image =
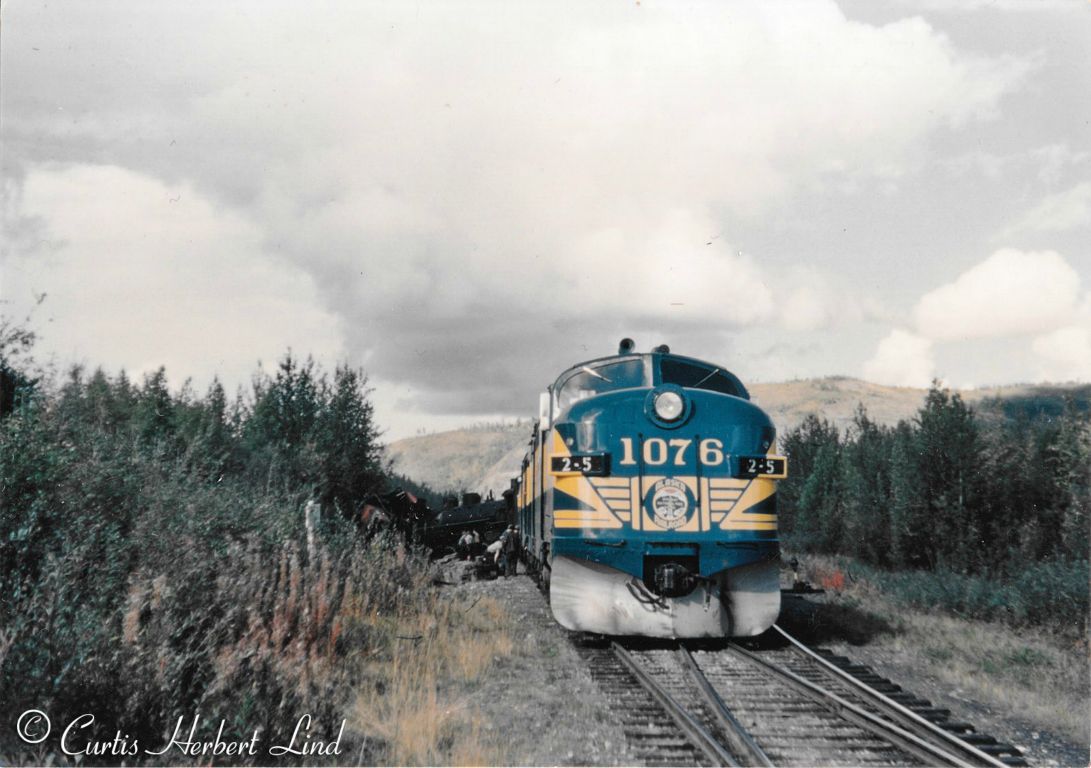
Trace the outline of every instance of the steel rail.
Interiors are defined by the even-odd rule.
[[[732,768],[742,768],[731,754],[699,723],[680,705],[645,671],[639,665],[629,652],[616,642],[612,642],[611,647],[616,656],[637,680],[644,689],[648,691],[692,742],[696,746],[716,765]]]
[[[692,677],[710,710],[717,720],[735,754],[744,760],[746,765],[771,768],[774,764],[745,728],[731,712],[704,674],[688,649],[682,647],[677,650],[684,666]]]
[[[973,764],[933,743],[922,738],[889,721],[869,712],[788,670],[767,661],[734,643],[730,643],[727,649],[773,675],[806,697],[853,723],[900,748],[922,760],[927,765],[947,765],[959,768],[972,768]]]
[[[964,741],[957,736],[945,730],[908,708],[867,685],[823,658],[785,631],[778,625],[774,625],[774,629],[789,642],[795,651],[852,686],[854,690],[865,698],[877,709],[903,727],[918,730],[925,730],[933,737],[942,742],[944,747],[957,749],[963,757],[993,768],[1008,768],[1006,763]]]

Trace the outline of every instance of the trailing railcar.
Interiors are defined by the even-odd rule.
[[[647,353],[635,353],[632,340],[624,339],[617,355],[581,363],[563,372],[541,396],[539,414],[519,478],[513,484],[527,563],[548,595],[554,618],[566,628],[602,634],[675,638],[759,635],[775,622],[780,609],[776,482],[787,475],[786,458],[777,455],[772,419],[753,403],[740,380],[723,367],[672,353],[663,345]]]

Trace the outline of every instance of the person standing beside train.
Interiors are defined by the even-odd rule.
[[[519,556],[521,539],[519,533],[519,529],[513,525],[509,525],[508,529],[505,533],[504,545],[503,549],[506,561],[505,566],[505,576],[513,576],[517,575],[517,565]]]

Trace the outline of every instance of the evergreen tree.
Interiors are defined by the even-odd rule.
[[[799,503],[796,539],[804,542],[804,546],[823,552],[837,552],[842,542],[844,505],[844,481],[842,472],[840,447],[837,442],[830,442],[819,447],[812,470],[804,484]]]
[[[175,434],[177,423],[174,400],[169,390],[165,367],[160,367],[155,372],[145,375],[143,385],[138,392],[135,401],[135,425],[137,433],[144,442],[162,447],[169,447]]]
[[[920,490],[917,469],[917,453],[916,436],[911,425],[902,420],[894,431],[891,452],[890,479],[891,555],[892,563],[905,567],[915,567],[930,566],[927,527],[930,523]]]
[[[825,419],[821,419],[813,414],[809,414],[798,427],[788,432],[781,441],[781,449],[788,458],[788,478],[779,484],[777,496],[779,526],[787,533],[791,533],[798,528],[796,516],[800,507],[803,488],[814,467],[818,452],[825,445],[838,442],[838,430]]]
[[[335,372],[332,393],[316,424],[316,446],[322,465],[321,498],[328,503],[332,503],[345,513],[370,490],[378,490],[383,478],[382,453],[378,430],[373,422],[373,408],[368,398],[367,380],[363,373],[346,366],[338,366]]]
[[[952,395],[935,381],[917,418],[916,465],[921,495],[928,514],[925,542],[925,558],[932,568],[941,563],[956,570],[965,570],[982,549],[982,513],[979,490],[981,483],[980,441],[972,410],[966,406],[958,394]]]
[[[1089,523],[1091,519],[1091,417],[1086,412],[1081,413],[1070,403],[1063,414],[1058,435],[1058,454],[1055,469],[1055,481],[1058,496],[1057,501],[1060,508],[1060,550],[1063,555],[1070,558],[1087,559],[1089,552]]]
[[[873,563],[884,565],[889,563],[891,544],[891,514],[890,465],[893,439],[890,430],[882,428],[869,418],[861,403],[854,416],[853,430],[843,449],[844,469],[844,551]]]

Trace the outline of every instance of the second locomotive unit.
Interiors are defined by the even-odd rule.
[[[720,366],[673,354],[663,345],[647,353],[635,353],[631,339],[624,339],[618,354],[569,367],[541,397],[539,418],[516,487],[516,504],[528,564],[547,592],[555,620],[569,629],[612,635],[637,635],[663,638],[749,636],[760,634],[774,623],[780,611],[779,560],[775,481],[786,476],[786,459],[776,455],[774,425],[766,413],[753,404],[739,379]]]

